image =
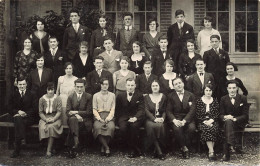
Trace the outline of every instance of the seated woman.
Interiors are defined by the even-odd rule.
[[[70,62],[66,62],[64,66],[65,70],[65,75],[59,77],[58,82],[56,94],[58,97],[59,95],[62,101],[62,116],[61,114],[62,123],[63,125],[67,125],[67,121],[68,117],[67,118],[66,111],[67,99],[69,95],[73,93],[75,89],[74,82],[74,81],[78,79],[78,78],[73,75],[73,71],[74,67],[72,63]]]
[[[158,80],[154,80],[151,85],[152,93],[152,94],[147,95],[144,97],[145,105],[146,120],[147,118],[145,126],[148,139],[148,142],[154,144],[156,150],[155,157],[157,157],[161,160],[165,160],[165,154],[164,156],[160,147],[160,143],[164,143],[163,142],[165,131],[165,125],[164,120],[166,116],[166,109],[167,99],[165,95],[159,92],[160,88],[159,82]]]
[[[184,81],[188,79],[189,76],[193,74],[196,70],[195,64],[197,59],[201,58],[201,55],[194,52],[195,50],[195,43],[193,39],[188,39],[186,43],[186,50],[181,54],[179,58],[178,69],[179,72],[181,77]]]
[[[52,148],[54,140],[54,138],[59,138],[63,131],[63,128],[60,117],[61,115],[62,107],[62,103],[61,99],[54,94],[55,89],[54,88],[54,84],[53,82],[49,82],[47,86],[47,93],[39,99],[39,115],[41,119],[40,118],[39,125],[39,136],[40,140],[47,138],[48,138],[48,145],[46,155],[47,159],[48,158],[52,156]]]
[[[136,74],[132,71],[128,70],[129,64],[130,61],[128,57],[124,56],[120,59],[119,64],[120,62],[120,70],[114,72],[113,77],[113,82],[115,89],[115,94],[117,95],[118,93],[126,91],[126,80],[129,78],[135,79],[136,78]]]
[[[204,94],[201,98],[197,100],[196,105],[196,116],[198,123],[198,128],[200,132],[200,140],[202,143],[206,143],[209,150],[209,152],[208,156],[209,160],[215,160],[216,158],[214,151],[214,145],[218,138],[220,133],[219,130],[219,126],[218,119],[220,114],[218,101],[212,97],[213,92],[213,88],[214,88],[212,84],[206,84],[204,88]]]
[[[167,94],[168,94],[173,91],[174,88],[173,87],[172,80],[177,77],[179,76],[174,72],[173,73],[174,67],[174,63],[171,59],[167,59],[164,63],[164,65],[165,73],[163,74],[162,75],[159,79],[160,84],[161,86],[161,90],[160,90],[163,94],[167,96]]]
[[[115,125],[113,119],[114,119],[115,107],[115,94],[112,94],[114,93],[108,91],[109,84],[109,80],[106,78],[101,78],[100,82],[101,86],[101,91],[93,95],[93,113],[95,118],[93,134],[95,138],[99,138],[98,139],[101,144],[101,155],[106,155],[108,158],[110,155],[110,151],[109,144],[111,137],[112,139],[114,135]]]
[[[129,69],[139,75],[140,73],[141,75],[144,71],[143,70],[143,66],[145,61],[149,60],[150,59],[146,57],[144,53],[145,52],[141,52],[141,43],[139,41],[135,41],[134,43],[133,41],[132,47],[133,51],[133,55],[130,58],[130,65]]]

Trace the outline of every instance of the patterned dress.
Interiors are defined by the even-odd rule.
[[[37,52],[31,50],[29,54],[27,55],[25,55],[23,51],[21,51],[17,52],[14,61],[14,78],[28,78],[29,75],[32,70],[36,68],[36,60]]]
[[[210,102],[206,104],[207,103],[203,100],[203,96],[202,98],[198,99],[196,103],[196,116],[198,123],[198,128],[200,132],[200,140],[203,144],[204,143],[207,141],[211,141],[216,142],[220,136],[219,125],[218,121],[220,113],[219,110],[219,105],[217,101],[217,100],[212,98]],[[214,121],[212,126],[210,127],[204,124],[203,121],[208,120],[210,119],[213,119]]]

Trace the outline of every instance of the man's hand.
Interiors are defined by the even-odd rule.
[[[25,117],[27,115],[24,111],[20,110],[19,109],[18,113],[20,116]]]
[[[46,123],[53,123],[54,121],[54,119],[52,118],[47,118],[46,121]]]
[[[69,114],[70,116],[78,114],[78,111],[69,111]]]
[[[174,123],[176,127],[182,127],[182,122],[180,120],[174,119],[172,122]]]
[[[157,118],[153,121],[156,123],[163,123],[164,121],[164,119],[162,118]]]
[[[224,118],[224,120],[233,120],[234,117],[231,115],[225,115]]]
[[[180,127],[185,126],[186,122],[187,121],[183,119],[181,122],[182,126]]]
[[[127,121],[133,123],[138,120],[137,119],[136,117],[135,117],[131,118]]]
[[[83,119],[80,115],[76,114],[75,115],[79,122],[83,122]]]

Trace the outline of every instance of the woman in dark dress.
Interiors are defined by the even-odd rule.
[[[161,149],[160,144],[164,142],[165,129],[165,125],[164,121],[166,116],[166,105],[167,99],[165,95],[159,92],[160,88],[159,82],[158,80],[154,80],[151,85],[152,93],[153,94],[146,95],[144,99],[145,103],[146,122],[145,125],[147,135],[149,143],[153,143],[155,147],[156,150],[155,157],[160,158],[158,159],[163,160],[165,159],[165,155],[163,154]]]
[[[145,61],[149,60],[143,52],[141,52],[141,43],[138,41],[134,41],[136,42],[133,42],[132,46],[133,50],[133,54],[130,58],[130,65],[129,70],[130,70],[136,73],[137,74],[141,74],[145,71],[143,71],[143,66]]]
[[[23,50],[17,52],[14,61],[14,84],[16,87],[17,83],[17,78],[23,78],[27,79],[31,71],[36,68],[36,62],[37,52],[33,51],[32,48],[32,40],[29,38],[25,38],[23,42]]]
[[[161,85],[160,92],[161,92],[165,95],[167,96],[170,92],[172,92],[174,88],[173,89],[172,80],[179,76],[174,72],[173,72],[175,65],[174,67],[174,63],[171,59],[167,59],[164,63],[164,65],[165,73],[163,74],[162,75],[159,79],[160,85]]]
[[[163,35],[162,33],[157,31],[157,29],[159,26],[159,25],[156,19],[150,19],[147,23],[147,25],[149,32],[145,33],[143,36],[143,50],[150,60],[151,60],[152,54],[155,47],[159,47],[158,43],[158,39]]]
[[[208,156],[209,160],[215,160],[216,158],[214,151],[214,145],[217,140],[218,140],[220,132],[219,131],[219,126],[218,119],[220,114],[219,109],[219,104],[217,100],[212,98],[213,88],[214,88],[212,84],[206,84],[204,88],[204,94],[201,98],[197,100],[196,105],[196,116],[198,123],[198,128],[200,132],[200,140],[202,143],[206,143],[207,146],[209,150],[209,152]]]
[[[114,42],[114,35],[112,29],[109,28],[107,24],[108,24],[107,19],[105,15],[101,15],[99,18],[99,23],[100,27],[98,29],[94,30],[91,36],[90,49],[90,54],[93,58],[94,57],[98,55],[105,51],[104,47],[103,46],[104,42],[104,38],[106,37],[110,37]]]
[[[111,92],[108,91],[109,84],[109,80],[106,78],[101,78],[100,82],[101,86],[101,91],[93,95],[93,113],[95,118],[93,134],[95,138],[99,138],[98,139],[101,144],[101,155],[105,155],[108,157],[110,156],[110,152],[109,143],[111,139],[114,135],[115,126],[114,122],[115,104],[115,94]]]
[[[38,53],[42,53],[47,52],[49,48],[48,44],[49,34],[46,32],[44,30],[45,23],[43,19],[38,19],[36,23],[36,26],[37,30],[33,32],[30,36],[30,37],[32,40],[32,46],[33,50],[34,50]]]
[[[181,54],[179,60],[178,66],[178,70],[183,80],[187,80],[189,76],[193,74],[196,70],[195,64],[197,59],[201,58],[201,55],[198,54],[194,52],[195,48],[195,43],[193,39],[188,39],[186,43],[186,51]]]

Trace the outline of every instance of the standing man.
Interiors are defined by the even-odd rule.
[[[182,154],[184,159],[186,159],[190,158],[189,151],[188,147],[187,146],[191,141],[193,137],[196,128],[195,125],[194,117],[195,111],[195,98],[193,94],[191,92],[184,90],[184,84],[181,78],[177,77],[172,81],[175,91],[171,92],[168,96],[168,100],[167,105],[166,112],[168,119],[169,119],[171,128],[173,129],[174,135],[179,145],[180,145]]]
[[[224,154],[222,158],[223,161],[229,161],[230,159],[230,151],[229,153],[230,146],[234,146],[235,144],[235,131],[239,130],[243,130],[248,121],[248,116],[249,106],[247,102],[247,97],[243,95],[238,94],[238,82],[234,80],[231,80],[227,82],[227,87],[228,93],[229,94],[222,97],[220,103],[220,119],[223,121],[224,125],[224,132],[225,140],[223,150],[223,154]]]
[[[89,31],[87,27],[83,26],[79,23],[80,18],[79,11],[75,9],[72,9],[70,12],[70,19],[72,23],[72,25],[66,28],[64,33],[63,40],[63,48],[65,53],[66,51],[67,55],[65,62],[69,61],[71,62],[74,58],[76,53],[79,49],[79,45],[81,41],[85,41],[89,42],[90,38],[90,36]]]
[[[115,47],[118,50],[122,51],[124,56],[126,56],[130,58],[133,53],[132,49],[132,45],[134,41],[139,41],[141,40],[139,31],[138,31],[133,27],[132,22],[133,18],[133,14],[129,12],[125,12],[127,13],[124,13],[123,18],[124,25],[122,29],[120,29],[117,35],[117,37]]]
[[[116,100],[117,104],[116,105],[116,112],[118,120],[118,124],[120,129],[120,133],[124,141],[126,141],[131,152],[130,151],[129,157],[132,158],[138,157],[141,155],[141,151],[139,147],[138,148],[138,143],[139,129],[143,123],[145,114],[144,109],[144,99],[142,94],[136,91],[135,92],[136,85],[135,80],[129,77],[126,81],[126,92],[119,93]]]
[[[180,9],[175,11],[175,17],[177,22],[172,25],[168,28],[167,35],[169,44],[168,47],[171,53],[171,56],[175,64],[178,64],[180,54],[182,53],[186,46],[186,41],[189,39],[193,39],[195,42],[195,39],[193,27],[184,21],[185,18],[184,11]]]

